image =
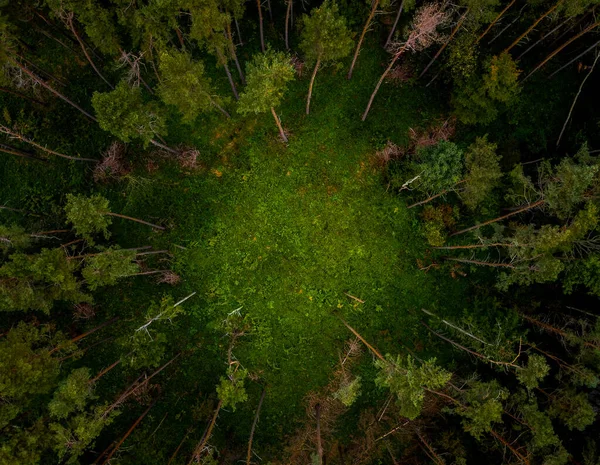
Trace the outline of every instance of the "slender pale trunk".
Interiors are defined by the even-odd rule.
[[[288,144],[288,139],[284,132],[281,122],[274,108],[275,107],[271,107],[271,112],[274,118],[279,130],[280,136],[286,144],[287,142]]]
[[[251,465],[251,456],[253,439],[255,430],[258,422],[259,416],[264,399],[266,392],[266,388],[263,388],[259,402],[254,419],[251,429],[248,445],[246,461],[246,465]]]
[[[189,463],[191,465],[196,460],[200,459],[201,455],[203,451],[204,447],[210,438],[219,413],[222,405],[222,401],[220,399],[216,408],[210,423],[200,443],[196,447],[192,459]]]
[[[237,20],[238,19],[234,17],[234,21],[239,40],[239,44],[238,45],[242,46],[244,45],[243,42],[240,30],[239,24]]]
[[[507,243],[491,243],[489,244],[475,244],[465,245],[447,246],[443,246],[433,247],[433,249],[444,250],[448,250],[471,249],[485,248],[494,247],[515,247],[515,244]]]
[[[115,317],[109,320],[94,328],[82,334],[71,339],[70,342],[74,343],[98,331],[103,328],[112,324],[117,321],[120,317]],[[50,350],[49,353],[50,354],[54,353],[62,348],[62,346],[60,343],[58,346]]]
[[[549,55],[530,72],[523,80],[527,79],[533,74],[540,69],[546,64],[554,57],[571,43],[579,38],[588,32],[589,32],[599,26],[600,26],[600,21],[597,21],[589,26],[585,29],[570,39],[554,51]]]
[[[393,26],[389,34],[384,47],[387,48],[390,43],[391,43],[392,39],[397,27],[404,6],[405,0],[401,0],[397,15],[394,22]]]
[[[243,85],[246,85],[246,80],[237,56],[236,49],[235,45],[233,41],[230,24],[227,24],[227,30],[223,32],[225,36],[228,43],[231,55],[234,60],[240,79]]]
[[[571,118],[574,108],[579,97],[586,82],[590,76],[593,72],[597,62],[600,57],[600,53],[597,53],[593,64],[588,73],[583,80],[573,101],[571,106],[567,117],[564,123],[558,138],[556,146],[558,147],[568,124]]]
[[[540,43],[559,29],[565,24],[569,21],[571,20],[571,18],[567,18],[567,19],[559,24],[551,30],[544,34],[536,41],[521,53],[516,59],[517,60],[521,60],[523,56],[533,49],[534,48]]]
[[[153,139],[152,138],[149,142],[153,145],[157,147],[161,148],[171,153],[175,154],[179,154],[180,152],[176,150],[171,148],[164,144]]]
[[[260,35],[261,49],[264,54],[265,51],[264,35],[263,26],[263,20],[262,11],[261,0],[255,0],[257,1],[257,5],[259,17],[259,27]]]
[[[460,28],[462,24],[466,18],[469,12],[468,8],[463,15],[462,15],[454,29],[452,31],[447,40],[430,61],[425,68],[418,77],[421,78],[425,74],[441,54],[446,48],[452,40]]]
[[[89,381],[89,384],[92,384],[99,380],[99,379],[111,370],[117,366],[121,363],[121,359],[118,359],[118,360],[106,368],[101,371],[98,375]]]
[[[290,17],[292,5],[293,0],[288,0],[286,12],[285,25],[285,44],[286,50],[289,50],[289,29]]]
[[[271,5],[271,1],[269,0],[267,0],[267,6],[269,14],[270,22],[273,23],[273,19]]]
[[[512,6],[516,3],[516,0],[511,0],[511,1],[498,15],[488,26],[484,32],[479,36],[475,43],[479,43],[487,34],[492,28]]]
[[[374,99],[387,75],[391,70],[398,59],[404,52],[406,50],[406,46],[404,46],[394,55],[388,66],[380,78],[370,98],[367,106],[362,116],[362,121],[365,121],[371,108]]]
[[[598,41],[584,51],[579,54],[574,58],[557,70],[550,75],[549,78],[551,78],[558,73],[579,59],[586,54],[593,50],[599,45],[600,45],[600,41]]]
[[[156,403],[158,399],[155,399],[151,404],[142,414],[132,425],[126,433],[110,452],[106,457],[102,464],[103,465],[108,463],[115,453],[120,447],[127,438],[139,424],[148,413],[150,410]]]
[[[223,65],[229,82],[233,93],[236,100],[239,100],[239,96],[234,82],[231,73],[227,64],[227,61],[221,52],[218,48],[215,48],[216,52],[219,62]]]
[[[508,268],[514,268],[514,265],[509,264],[505,263],[499,263],[480,261],[476,260],[464,259],[453,257],[445,257],[446,260],[454,261],[462,263],[478,265],[479,266],[497,267]]]
[[[28,144],[47,153],[63,158],[70,160],[91,162],[98,163],[98,160],[88,158],[78,157],[69,156],[52,150],[45,147],[39,144],[17,132],[13,131],[6,126],[0,125],[0,132],[8,135],[20,141]]]
[[[366,34],[370,26],[377,9],[379,5],[380,0],[374,0],[369,16],[365,24],[358,42],[349,71],[347,76],[348,80],[352,78],[352,74]]]
[[[20,69],[47,90],[79,111],[91,120],[97,123],[97,119],[89,113],[84,110],[68,98],[56,90],[16,60],[13,58],[9,59]]]
[[[449,192],[454,189],[447,189],[426,199],[422,201],[417,202],[408,206],[407,208],[409,209],[428,203],[433,200]],[[466,182],[468,180],[464,179],[466,180],[457,181],[459,182],[455,183],[453,187]]]
[[[542,199],[535,202],[527,206],[514,211],[508,214],[487,221],[482,223],[477,224],[473,226],[456,232],[450,235],[450,237],[463,234],[467,232],[475,230],[487,225],[497,222],[510,217],[543,205],[546,201]]]
[[[27,95],[22,93],[6,87],[0,86],[0,91],[8,93],[13,95],[27,100],[31,102],[39,105],[43,107],[47,107],[46,103],[39,100],[33,98]]]
[[[18,149],[9,145],[4,144],[0,144],[0,152],[1,152],[32,160],[40,161],[44,163],[48,163],[48,160],[38,157],[30,153],[25,152]]]
[[[231,115],[223,108],[211,97],[209,96],[210,101],[225,117],[230,118],[231,118]]]
[[[165,230],[165,227],[160,226],[152,223],[147,222],[143,220],[128,216],[116,213],[110,212],[105,212],[104,214],[108,216],[116,217],[120,218],[125,219],[152,227],[161,230]]]
[[[314,83],[321,61],[321,54],[319,54],[311,78],[309,86],[309,90],[308,95],[306,107],[306,114],[308,115],[310,112],[310,106],[313,88]]]
[[[560,0],[555,4],[534,22],[524,33],[520,36],[508,47],[503,52],[508,52],[515,46],[533,30],[543,19],[549,15],[560,6],[560,4],[565,0]]]
[[[73,13],[70,13],[66,20],[68,25],[78,42],[86,58],[98,76],[112,89],[114,89],[114,87],[103,75],[96,66],[88,53],[86,48],[74,25],[73,20]]]

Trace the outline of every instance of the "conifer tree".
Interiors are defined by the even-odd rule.
[[[200,113],[216,109],[229,118],[230,116],[223,108],[220,103],[220,99],[216,96],[211,84],[210,79],[206,76],[203,63],[199,61],[194,62],[188,53],[171,50],[162,52],[160,56],[159,66],[161,81],[158,88],[158,92],[161,98],[166,104],[175,106],[183,115],[183,121],[191,123]]]
[[[314,68],[309,86],[306,108],[306,114],[310,114],[310,105],[313,88],[317,72],[322,64],[335,61],[345,57],[351,52],[352,40],[344,18],[339,15],[337,4],[326,1],[323,5],[312,10],[310,15],[304,17],[300,48],[304,53],[307,63],[314,64]]]
[[[251,113],[258,114],[271,111],[279,130],[282,140],[287,144],[288,140],[275,109],[281,102],[287,88],[287,83],[294,79],[294,70],[290,63],[288,57],[283,53],[269,50],[263,54],[256,55],[253,61],[247,66],[248,83],[247,87],[241,96],[238,109],[238,113],[245,114]]]

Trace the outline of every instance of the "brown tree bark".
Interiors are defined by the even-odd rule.
[[[593,23],[585,29],[570,39],[551,53],[530,72],[523,80],[524,81],[528,79],[532,75],[546,64],[555,56],[561,51],[574,41],[597,27],[600,26],[600,21],[596,21],[598,22]]]
[[[92,384],[99,380],[99,379],[111,370],[117,366],[121,363],[121,359],[118,359],[118,360],[104,369],[95,377],[89,381],[89,384]]]
[[[231,24],[227,23],[226,27],[226,31],[223,31],[227,40],[231,55],[234,60],[242,85],[246,85],[246,80],[240,64],[237,55],[236,51],[236,47],[233,41],[231,30]]]
[[[156,229],[163,230],[165,230],[165,227],[164,227],[151,223],[132,217],[124,215],[111,212],[105,212],[106,215],[120,218],[125,219],[139,223],[150,226]]]
[[[2,152],[20,157],[33,160],[40,161],[44,163],[48,163],[48,160],[38,157],[31,153],[22,151],[16,148],[9,145],[0,143],[0,152]]]
[[[447,189],[426,199],[412,204],[407,207],[409,209],[425,204],[451,191],[453,189]],[[455,183],[453,187],[466,182],[468,180],[464,179]]]
[[[61,93],[56,90],[44,81],[15,59],[11,57],[10,59],[16,66],[33,79],[43,87],[79,111],[94,122],[97,122],[97,119],[72,101]]]
[[[273,116],[278,127],[279,131],[281,137],[285,143],[288,143],[288,139],[284,131],[279,118],[275,111],[274,107],[271,107],[271,112]]]
[[[317,73],[321,63],[321,55],[319,54],[312,74],[309,86],[309,90],[307,99],[306,110],[306,111],[307,116],[310,112],[310,106],[313,89],[313,87]]]
[[[511,0],[511,1],[498,15],[488,26],[485,30],[478,38],[475,43],[479,43],[487,34],[492,28],[502,17],[510,7],[512,7],[516,1],[517,0]]]
[[[73,22],[73,18],[74,14],[72,12],[67,14],[66,18],[66,22],[72,32],[77,40],[86,58],[98,76],[112,89],[114,89],[114,87],[103,75],[99,70],[89,55],[85,46],[75,27]]]
[[[264,399],[266,392],[266,388],[263,388],[259,402],[253,422],[250,433],[247,452],[246,461],[246,465],[250,465],[251,461],[251,456],[253,439],[257,423],[258,423],[259,416]]]
[[[600,40],[596,42],[591,46],[579,54],[574,58],[554,72],[547,77],[551,78],[558,73],[579,59],[586,54],[593,50],[599,45],[600,45]]]
[[[557,0],[559,1],[555,4],[541,16],[521,35],[510,45],[503,51],[507,53],[513,48],[535,28],[543,19],[549,15],[555,10],[556,10],[564,0]]]
[[[110,325],[119,320],[119,317],[115,317],[111,319],[88,331],[82,334],[71,339],[70,342],[75,343],[84,338],[92,334],[105,327]],[[58,346],[50,350],[49,354],[55,353],[63,347],[59,344]]]
[[[527,206],[514,211],[510,213],[493,219],[456,232],[451,234],[450,237],[462,234],[470,231],[475,230],[487,225],[494,223],[515,215],[535,208],[545,204],[546,201],[542,199],[535,202]]]
[[[465,245],[447,246],[443,246],[433,247],[433,249],[442,250],[470,249],[484,248],[493,247],[515,247],[515,245],[510,243],[493,243],[489,244],[477,244]]]
[[[258,11],[259,17],[259,28],[260,34],[261,50],[264,54],[265,50],[264,35],[263,26],[263,22],[262,9],[261,0],[256,0],[257,4]]]
[[[289,50],[289,29],[290,17],[292,5],[293,0],[287,0],[287,5],[285,23],[285,44],[286,50]]]
[[[472,264],[482,266],[495,267],[514,268],[514,265],[506,263],[498,263],[475,260],[464,259],[455,257],[444,257],[445,260],[454,261],[462,263]]]
[[[196,459],[200,463],[200,458],[203,450],[206,444],[210,438],[219,413],[222,405],[222,401],[220,399],[216,408],[210,423],[203,437],[200,442],[196,447],[193,455],[191,460],[190,460],[189,464],[192,464]]]
[[[47,107],[46,103],[31,97],[27,95],[9,88],[8,87],[0,86],[0,91],[11,94],[16,96],[27,100],[31,102],[39,105],[43,107]]]
[[[392,39],[397,27],[401,14],[403,10],[405,0],[401,0],[397,14],[391,30],[387,38],[384,48],[387,48],[391,42]]]
[[[132,425],[126,433],[110,452],[102,463],[102,465],[107,464],[115,453],[127,438],[139,424],[147,414],[150,410],[156,403],[158,399],[155,399],[147,409],[138,418]]]
[[[371,10],[358,41],[354,56],[346,79],[352,79],[352,74],[366,34],[370,26],[380,2],[380,0],[373,0],[372,6]]]
[[[320,421],[321,413],[321,408],[320,404],[315,405],[316,425],[316,434],[317,454],[318,460],[317,465],[323,465],[323,450],[321,438],[321,425]]]

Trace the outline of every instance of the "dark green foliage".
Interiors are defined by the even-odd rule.
[[[166,126],[164,113],[156,102],[145,102],[140,87],[131,87],[126,81],[121,81],[113,91],[104,93],[94,92],[92,101],[100,127],[124,142],[129,142],[133,140],[140,140],[146,147],[156,135],[166,135]]]
[[[89,289],[94,290],[99,287],[115,285],[119,279],[134,274],[139,271],[139,265],[134,262],[136,255],[135,250],[121,250],[117,248],[110,248],[102,253],[86,258],[85,265],[82,270],[82,274]]]
[[[496,152],[497,146],[487,141],[487,136],[478,139],[466,150],[465,157],[466,182],[464,191],[460,193],[461,199],[470,210],[475,208],[485,200],[497,184],[502,175],[499,163],[501,158]]]
[[[500,386],[497,381],[487,382],[473,381],[461,396],[465,405],[455,409],[455,412],[459,414],[463,418],[462,422],[464,430],[477,439],[481,439],[483,434],[493,429],[495,423],[502,422],[501,418],[504,410],[503,402],[508,398],[508,391]]]
[[[419,150],[416,156],[417,160],[414,166],[414,172],[420,177],[416,182],[416,186],[423,192],[430,195],[436,194],[453,186],[462,179],[464,157],[463,153],[455,143],[442,141],[438,144]]]
[[[89,197],[82,195],[67,194],[67,202],[64,208],[67,219],[73,226],[77,234],[86,239],[89,243],[94,244],[93,236],[101,233],[106,240],[111,236],[107,228],[112,222],[111,218],[104,213],[109,212],[109,201],[105,198],[98,194]]]

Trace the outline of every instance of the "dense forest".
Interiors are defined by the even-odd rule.
[[[154,465],[215,464],[330,465],[600,464],[600,117],[600,0],[0,0],[0,465],[71,464]]]

